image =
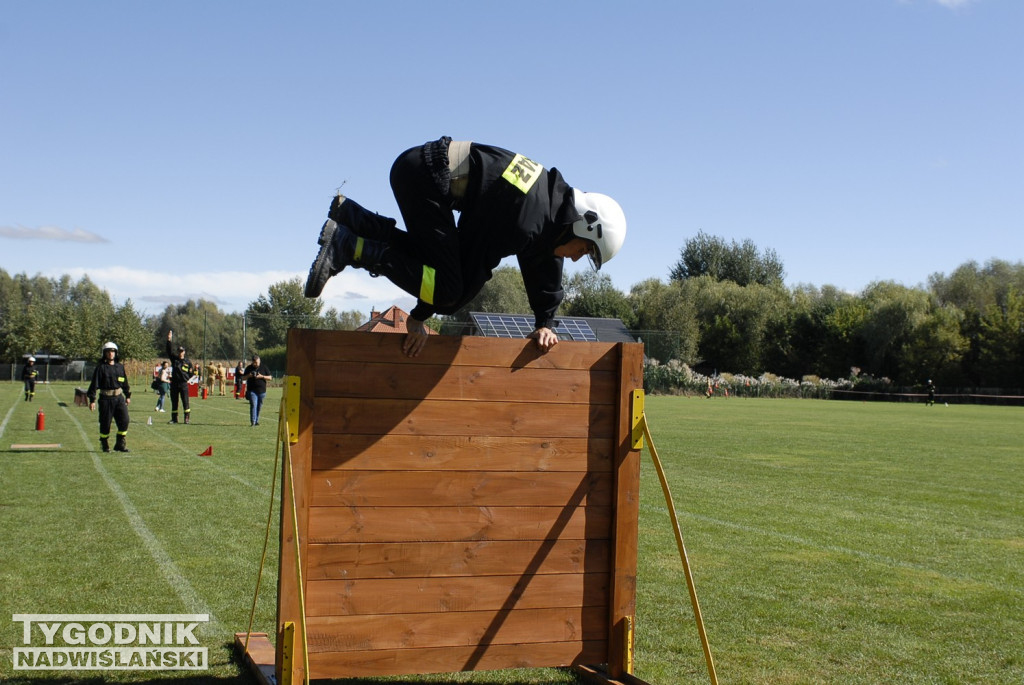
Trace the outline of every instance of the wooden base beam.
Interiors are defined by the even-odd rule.
[[[275,670],[275,648],[270,642],[268,633],[249,633],[248,649],[246,653],[246,632],[235,633],[235,648],[243,663],[255,677],[260,685],[276,685]]]
[[[585,682],[594,685],[648,685],[650,684],[629,674],[625,674],[616,678],[613,678],[605,672],[593,666],[576,666],[572,668]]]

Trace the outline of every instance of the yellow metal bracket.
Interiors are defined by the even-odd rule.
[[[624,661],[624,669],[625,673],[632,675],[634,666],[634,617],[630,615],[624,617],[625,622],[623,634],[624,647],[623,652],[625,656]]]
[[[644,393],[643,389],[634,389],[632,392],[632,430],[631,434],[632,440],[632,449],[636,450],[644,448]]]
[[[284,378],[285,385],[284,389],[285,397],[286,417],[289,443],[293,444],[298,442],[299,422],[300,392],[300,377],[291,375]]]
[[[292,671],[292,665],[294,653],[295,623],[290,621],[284,623],[280,638],[280,649],[281,678],[280,685],[292,685],[293,680]]]

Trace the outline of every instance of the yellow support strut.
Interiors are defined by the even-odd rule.
[[[292,376],[285,379],[286,385],[279,412],[278,435],[270,497],[270,507],[262,555],[260,561],[243,652],[248,654],[248,648],[269,542],[271,521],[273,516],[274,498],[277,480],[277,470],[282,444],[290,491],[292,508],[291,515],[296,554],[295,558],[299,601],[305,683],[310,683],[309,660],[305,604],[299,546],[299,537],[290,446],[297,441],[299,378]],[[284,658],[291,662],[294,648],[294,622],[285,622],[283,637],[285,641]],[[284,672],[285,685],[290,685],[291,677],[290,662]]]
[[[718,685],[717,675],[700,608],[691,571],[675,507],[666,477],[654,443],[651,437],[649,428],[645,414],[640,413],[640,419],[643,435],[646,439],[665,497],[674,531],[676,541],[682,562],[697,626],[708,670],[711,685]]]

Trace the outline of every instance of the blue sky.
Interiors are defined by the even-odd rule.
[[[776,250],[791,284],[833,285],[856,293],[877,279],[916,286],[969,260],[1024,260],[1024,3],[1016,0],[724,0],[713,2],[239,2],[0,2],[0,266],[9,273],[88,276],[120,303],[129,298],[146,314],[200,296],[239,312],[277,281],[306,275],[330,198],[337,187],[375,212],[398,216],[387,178],[391,162],[405,149],[442,135],[502,145],[559,169],[572,186],[613,195],[623,206],[630,224],[626,245],[604,269],[623,292],[649,276],[666,280],[686,240],[700,232]],[[367,313],[396,303],[409,310],[414,301],[383,279],[350,268],[330,281],[323,296],[328,306]]]

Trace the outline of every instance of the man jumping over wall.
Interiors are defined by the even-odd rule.
[[[318,298],[328,279],[349,265],[383,275],[418,300],[407,322],[408,334],[402,346],[406,355],[416,357],[428,339],[424,321],[436,313],[452,314],[476,296],[503,258],[516,254],[535,320],[531,336],[545,352],[557,343],[554,315],[563,298],[562,279],[563,260],[589,257],[596,271],[616,254],[625,240],[626,222],[622,209],[611,197],[570,188],[556,168],[549,169],[527,157],[498,147],[443,138],[404,151],[391,167],[390,182],[407,230],[398,230],[395,220],[374,214],[339,193],[333,200],[319,238],[320,249],[306,281],[305,296]]]

